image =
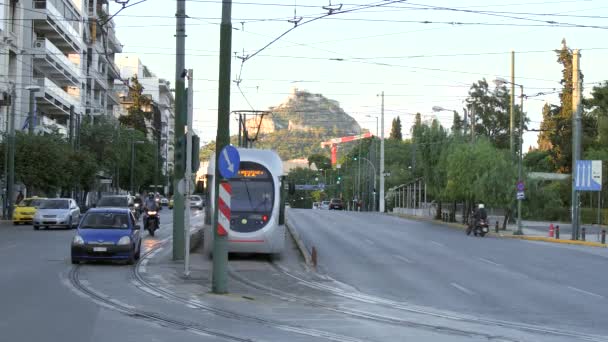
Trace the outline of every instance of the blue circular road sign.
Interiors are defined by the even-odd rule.
[[[228,145],[222,149],[219,156],[218,165],[220,173],[224,178],[233,178],[238,173],[240,165],[240,156],[238,150],[234,146]]]
[[[517,190],[520,191],[520,192],[525,190],[525,186],[523,181],[519,181],[517,184]]]

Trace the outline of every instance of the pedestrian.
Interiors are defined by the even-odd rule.
[[[19,191],[19,192],[16,199],[16,204],[18,204],[24,199],[24,195],[23,195],[22,191]]]

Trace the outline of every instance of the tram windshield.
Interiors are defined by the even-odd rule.
[[[271,174],[265,167],[259,164],[251,162],[242,162],[239,169],[238,178],[234,178],[230,180],[232,189],[231,206],[231,211],[236,212],[265,213],[272,211],[274,203],[274,185]]]

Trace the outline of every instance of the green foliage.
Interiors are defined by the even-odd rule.
[[[308,163],[309,167],[314,163],[317,169],[320,170],[328,170],[332,168],[331,162],[330,158],[322,154],[312,154],[312,155],[308,157]]]
[[[401,140],[403,139],[402,134],[402,127],[400,119],[400,117],[398,117],[393,119],[390,132],[389,139],[397,140]]]
[[[128,96],[129,99],[132,103],[128,110],[128,114],[120,117],[119,120],[121,124],[127,127],[133,128],[146,134],[147,134],[146,120],[152,120],[152,111],[149,110],[152,100],[148,97],[143,95],[143,87],[135,74],[130,80]]]
[[[523,159],[523,164],[526,169],[532,172],[554,172],[553,168],[550,152],[544,150],[540,150],[536,149],[528,152]]]

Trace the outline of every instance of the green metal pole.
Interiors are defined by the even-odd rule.
[[[184,176],[184,166],[185,156],[183,153],[183,147],[184,127],[186,123],[185,88],[184,74],[185,66],[185,20],[186,16],[185,9],[185,0],[177,0],[176,25],[176,71],[175,104],[175,140],[174,175],[173,179],[174,185],[173,236],[173,260],[182,260],[184,257],[184,199],[183,188],[178,185],[183,182]]]
[[[524,120],[523,103],[523,99],[524,93],[522,84],[520,86],[521,95],[520,110],[519,133],[519,145],[518,168],[518,179],[521,183],[523,180],[523,144],[523,126]],[[518,214],[517,223],[517,229],[514,235],[523,235],[522,224],[522,199],[517,199],[517,216]]]
[[[216,165],[219,165],[220,152],[229,142],[230,89],[231,82],[230,78],[231,68],[231,43],[232,33],[231,16],[232,0],[223,0],[222,5],[222,19],[220,29],[220,52],[219,75],[218,104],[218,121],[216,141],[217,142],[215,158],[216,158]],[[214,178],[215,194],[213,218],[213,222],[212,226],[214,231],[213,260],[212,289],[213,293],[220,294],[227,293],[227,265],[228,261],[227,244],[227,237],[218,235],[217,223],[218,211],[218,201],[219,187],[221,176],[219,172],[219,167],[216,167]]]
[[[9,121],[9,129],[8,142],[9,146],[8,161],[8,174],[7,187],[8,213],[8,217],[11,221],[13,217],[14,199],[14,189],[15,167],[15,117],[16,95],[15,87],[13,84],[11,95],[11,109]]]

